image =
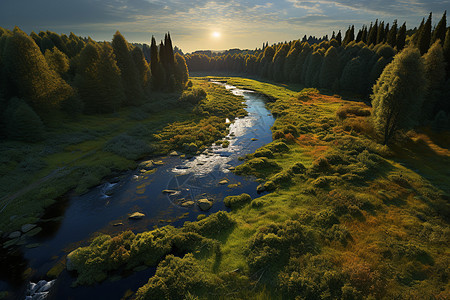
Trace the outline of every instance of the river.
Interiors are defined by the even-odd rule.
[[[257,198],[256,188],[258,184],[254,179],[235,175],[229,170],[242,163],[239,158],[253,152],[260,147],[272,141],[271,128],[275,119],[265,107],[266,101],[264,96],[223,83],[215,82],[222,85],[233,94],[243,96],[248,114],[244,117],[235,119],[229,126],[229,132],[226,138],[230,142],[227,148],[213,145],[201,154],[188,159],[177,156],[170,156],[152,159],[163,162],[151,174],[143,173],[138,169],[117,178],[113,183],[107,182],[80,196],[69,196],[61,200],[49,210],[44,218],[50,221],[39,224],[44,230],[30,242],[40,246],[33,248],[19,247],[9,259],[8,268],[17,272],[11,271],[7,278],[0,278],[0,289],[7,287],[14,290],[13,298],[24,299],[29,281],[49,280],[46,274],[57,262],[63,262],[67,254],[77,247],[87,245],[91,237],[99,233],[116,234],[125,230],[131,230],[136,233],[170,224],[177,227],[182,226],[185,221],[195,221],[199,214],[209,214],[222,210],[227,210],[222,201],[225,196],[246,193]],[[74,277],[65,270],[61,272],[51,289],[47,299],[120,299],[128,289],[135,290],[146,283],[155,271],[155,267],[109,279],[99,284],[92,286],[71,287]],[[203,212],[195,205],[184,207],[180,205],[183,201],[200,199],[207,198],[213,201],[213,205],[209,211]],[[128,215],[134,212],[140,212],[146,214],[142,220],[129,220]],[[25,281],[18,278],[25,269],[28,275]],[[163,190],[176,190],[178,193],[168,194],[162,193]],[[223,179],[227,180],[227,184],[219,184]]]

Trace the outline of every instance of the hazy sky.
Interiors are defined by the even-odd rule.
[[[72,30],[76,35],[90,36],[95,40],[111,40],[115,31],[119,29],[128,41],[149,43],[152,34],[159,40],[163,37],[165,32],[170,31],[174,44],[178,46],[185,52],[203,49],[255,48],[260,47],[263,41],[275,42],[301,38],[304,34],[322,36],[336,30],[344,30],[352,23],[358,28],[363,24],[368,24],[377,18],[391,23],[395,18],[401,23],[406,21],[409,28],[417,26],[423,17],[427,16],[431,10],[434,14],[434,23],[440,19],[445,9],[450,9],[450,0],[335,0],[306,1],[296,0],[263,1],[247,0],[243,1],[231,0],[218,0],[214,1],[202,0],[187,1],[177,0],[0,0],[0,27],[11,29],[16,25],[27,32],[45,30],[69,34]]]

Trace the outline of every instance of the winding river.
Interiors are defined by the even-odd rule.
[[[20,247],[10,259],[7,267],[12,270],[7,278],[0,278],[0,290],[6,287],[15,291],[14,298],[24,299],[30,282],[48,279],[46,274],[55,264],[62,263],[68,253],[77,247],[87,245],[89,238],[98,233],[115,234],[129,229],[136,233],[166,225],[181,226],[186,221],[195,221],[199,214],[208,214],[227,209],[222,201],[225,196],[246,193],[257,198],[256,189],[258,183],[251,178],[238,176],[229,171],[240,163],[239,158],[272,141],[271,128],[275,119],[266,108],[264,96],[223,83],[215,82],[222,85],[233,94],[243,96],[248,113],[246,117],[236,119],[229,125],[229,133],[226,138],[229,142],[229,147],[212,146],[199,155],[189,159],[173,156],[158,158],[162,163],[151,172],[143,173],[139,168],[93,189],[81,196],[70,196],[60,201],[48,211],[45,218],[50,221],[39,224],[43,229],[41,233],[33,238],[36,248]],[[155,272],[155,268],[148,268],[119,277],[111,278],[94,286],[71,287],[74,278],[66,270],[62,271],[54,283],[46,299],[120,299],[128,289],[135,290],[146,283]],[[213,201],[211,209],[206,212],[201,211],[197,205],[184,206],[180,204],[201,198],[207,198]],[[140,212],[146,214],[142,220],[131,220],[127,217],[134,212]],[[22,280],[14,273],[22,273],[25,269],[29,275],[26,281]],[[162,193],[163,190],[173,190],[177,193]]]

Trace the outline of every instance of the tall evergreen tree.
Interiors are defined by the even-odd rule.
[[[353,25],[347,29],[343,42],[342,41],[343,46],[345,46],[349,44],[350,42],[354,41],[355,37],[354,32],[354,25]]]
[[[422,29],[419,29],[417,40],[417,45],[422,56],[423,55],[429,50],[431,39],[432,14],[431,12],[427,20],[422,27]]]
[[[405,49],[394,57],[394,59],[384,70],[382,74],[373,88],[373,94],[371,95],[373,111],[373,119],[375,127],[384,137],[383,145],[388,144],[397,130],[410,128],[417,123],[418,116],[418,112],[422,106],[426,83],[424,75],[424,67],[420,53],[417,49],[409,47]]]
[[[375,24],[372,26],[368,33],[367,44],[370,45],[375,45],[377,42],[378,24],[378,20],[376,20]]]
[[[160,90],[164,88],[164,72],[160,62],[158,47],[155,38],[152,36],[150,51],[151,51],[151,59],[150,64],[152,76],[152,86],[154,90]]]
[[[391,47],[395,47],[397,43],[397,35],[398,31],[397,24],[397,20],[394,20],[393,24],[391,28],[387,34],[387,42]]]
[[[336,39],[339,45],[340,47],[342,43],[342,37],[340,29],[336,37]]]
[[[54,47],[52,51],[48,50],[46,50],[45,55],[46,60],[49,66],[55,71],[59,74],[62,75],[66,73],[69,69],[69,60],[67,56],[56,47]]]
[[[398,52],[402,51],[405,46],[406,42],[406,21],[400,28],[397,35],[397,40],[396,44],[397,50]]]
[[[112,40],[112,45],[117,62],[117,64],[121,72],[121,76],[123,85],[125,91],[126,99],[125,105],[139,105],[142,101],[143,96],[143,92],[137,69],[132,58],[129,50],[129,46],[127,42],[123,36],[117,31]]]
[[[367,43],[368,33],[368,31],[367,26],[364,25],[363,27],[361,41],[365,43]]]
[[[44,56],[32,38],[27,35],[16,26],[12,36],[7,39],[3,54],[4,59],[3,63],[9,82],[9,95],[14,96],[20,96],[31,101],[33,107],[38,113],[46,111],[50,108],[58,108],[61,101],[65,100],[73,94],[73,89],[54,71],[48,65]]]
[[[135,65],[138,71],[139,77],[141,81],[141,84],[143,88],[147,87],[148,82],[150,79],[150,72],[148,64],[146,60],[145,59],[143,51],[138,47],[134,47],[131,53]]]
[[[427,90],[425,95],[425,99],[421,111],[422,115],[422,119],[430,119],[434,118],[434,114],[436,114],[435,107],[438,100],[441,95],[441,89],[445,81],[445,77],[446,73],[443,49],[438,39],[430,48],[428,52],[423,56],[424,62],[425,73],[425,77],[427,81]]]
[[[325,54],[321,68],[320,73],[320,86],[329,89],[331,89],[335,84],[339,77],[339,61],[337,49],[333,47],[330,47]]]
[[[447,30],[444,45],[443,47],[444,59],[446,63],[447,74],[447,78],[450,78],[450,28],[448,29]]]
[[[446,18],[446,11],[445,11],[441,19],[434,30],[433,33],[431,42],[432,42],[433,45],[436,40],[440,40],[442,45],[444,44],[446,32],[447,25]]]
[[[383,43],[385,38],[385,34],[384,29],[385,31],[384,22],[385,21],[381,21],[378,27],[376,40],[376,44],[378,44]]]

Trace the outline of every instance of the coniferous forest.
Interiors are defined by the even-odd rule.
[[[257,49],[199,50],[186,54],[175,45],[177,34],[166,33],[160,42],[152,35],[147,43],[128,42],[118,30],[109,41],[97,41],[90,37],[44,31],[27,33],[17,27],[0,31],[0,299],[428,299],[450,299],[450,277],[450,29],[445,11],[441,17],[431,13],[412,29],[406,22],[376,20],[359,28],[350,24],[345,31],[329,29],[331,34],[320,37],[308,35],[293,41],[267,42]]]

